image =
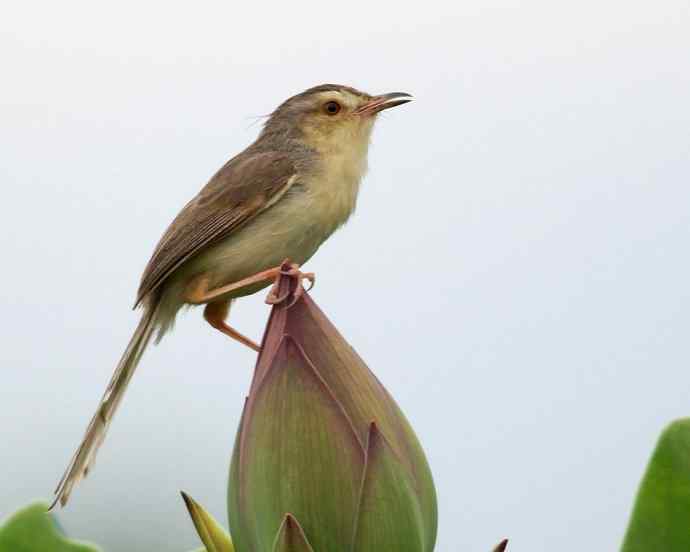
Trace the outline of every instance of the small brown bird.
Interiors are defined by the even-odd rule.
[[[313,280],[313,275],[301,273],[297,266],[307,261],[333,232],[347,220],[355,208],[360,182],[367,169],[367,154],[372,128],[377,114],[386,109],[412,101],[409,94],[398,92],[373,96],[346,86],[327,84],[309,89],[288,99],[271,114],[257,140],[244,151],[227,162],[180,212],[161,238],[143,274],[135,306],[143,306],[143,316],[116,369],[85,435],[57,487],[55,503],[66,504],[74,487],[88,472],[137,365],[154,332],[158,342],[170,329],[181,306],[205,304],[204,316],[210,325],[236,340],[258,351],[258,346],[226,323],[231,301],[264,288],[279,275],[281,262],[287,258],[294,262],[293,276]]]

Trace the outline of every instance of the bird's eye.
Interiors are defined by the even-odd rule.
[[[324,111],[329,115],[336,115],[341,109],[341,107],[339,103],[335,101],[328,101],[324,106]]]

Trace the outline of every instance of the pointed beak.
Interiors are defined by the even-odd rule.
[[[394,92],[373,97],[370,101],[361,106],[353,112],[360,115],[374,115],[384,110],[404,104],[412,101],[414,99],[410,94],[402,92]]]

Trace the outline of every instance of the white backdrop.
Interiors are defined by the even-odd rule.
[[[689,415],[690,219],[690,18],[686,0],[523,1],[447,2],[432,0],[422,3],[218,3],[30,1],[5,6],[0,24],[0,249],[2,256],[0,299],[0,518],[34,498],[47,498],[72,453],[138,318],[130,309],[142,269],[166,224],[221,164],[255,138],[262,116],[291,94],[321,82],[340,82],[374,92],[405,90],[416,95],[416,102],[384,114],[375,132],[368,173],[355,217],[307,265],[319,275],[313,296],[401,403],[425,446],[437,483],[440,505],[439,552],[487,550],[506,535],[512,552],[615,550],[623,535],[635,490],[658,433],[673,418]],[[224,522],[227,466],[254,355],[205,326],[198,311],[182,316],[174,333],[146,355],[93,472],[59,516],[70,535],[93,540],[113,551],[186,551],[198,542],[177,490],[184,489]],[[267,312],[262,295],[238,303],[231,316],[237,327],[258,339]]]

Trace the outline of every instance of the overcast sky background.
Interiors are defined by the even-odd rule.
[[[437,552],[486,551],[506,535],[512,552],[614,550],[620,545],[638,482],[660,430],[673,419],[690,415],[690,9],[686,0],[635,0],[430,2],[413,3],[116,2],[14,2],[4,7],[0,27],[0,249],[3,253],[0,298],[0,519],[34,498],[48,498],[77,444],[139,316],[130,310],[141,272],[165,226],[225,160],[252,142],[261,126],[256,120],[290,95],[321,82],[345,83],[373,92],[410,91],[417,101],[383,114],[374,134],[369,166],[355,217],[306,265],[319,276],[312,295],[398,400],[426,449],[438,488],[440,512]],[[100,543],[107,551],[186,551],[199,543],[177,490],[184,489],[225,523],[226,470],[255,355],[215,333],[195,310],[180,317],[175,332],[146,354],[99,457],[96,469],[59,516],[70,535]],[[231,317],[237,328],[258,339],[268,312],[262,294],[236,304]]]

